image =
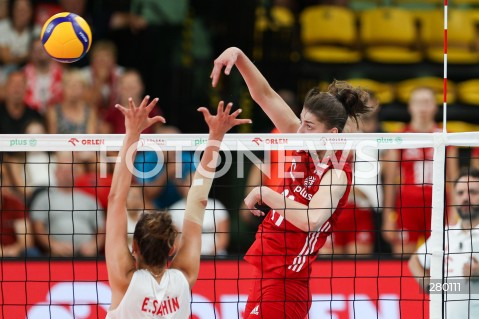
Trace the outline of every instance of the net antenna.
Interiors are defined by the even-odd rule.
[[[432,206],[431,223],[430,252],[432,252],[430,274],[432,281],[444,281],[444,265],[445,261],[444,240],[444,222],[445,168],[445,160],[438,160],[439,158],[446,159],[446,145],[444,142],[448,139],[447,130],[447,42],[448,0],[444,0],[444,70],[443,115],[443,128],[442,133],[437,133],[436,139],[442,140],[442,143],[435,143],[434,149],[433,166],[433,174]],[[444,308],[444,294],[430,294],[430,319],[436,319],[443,318]]]

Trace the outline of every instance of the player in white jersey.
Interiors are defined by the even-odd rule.
[[[419,248],[416,253],[410,258],[409,267],[413,275],[425,291],[432,293],[444,293],[446,318],[478,318],[479,314],[479,170],[467,170],[461,173],[455,184],[454,191],[454,200],[459,218],[458,224],[446,228],[445,241],[445,248],[444,283],[430,282],[429,274],[431,249],[428,245],[429,240]]]
[[[115,168],[109,198],[106,228],[106,245],[105,250],[108,275],[112,293],[111,305],[106,319],[175,318],[188,318],[190,312],[191,290],[198,276],[200,261],[202,226],[205,208],[215,171],[215,167],[218,157],[219,146],[226,132],[235,125],[252,122],[248,119],[236,119],[241,110],[230,113],[233,104],[229,103],[224,109],[224,102],[219,102],[217,115],[212,116],[205,107],[197,109],[202,112],[209,129],[209,136],[207,145],[188,194],[181,240],[176,254],[169,268],[166,267],[168,258],[174,251],[174,244],[177,232],[168,213],[143,213],[134,230],[132,255],[128,247],[127,234],[127,219],[126,202],[131,183],[133,162],[141,132],[155,123],[166,121],[158,115],[149,119],[149,115],[159,99],[154,99],[150,104],[148,95],[138,107],[130,98],[128,108],[116,105],[125,117],[126,134]]]

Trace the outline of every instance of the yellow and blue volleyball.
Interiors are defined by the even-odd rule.
[[[92,38],[91,30],[87,22],[81,16],[68,12],[64,12],[53,15],[46,21],[41,31],[40,39],[47,54],[55,60],[64,63],[71,63],[79,60],[88,52],[91,46]]]

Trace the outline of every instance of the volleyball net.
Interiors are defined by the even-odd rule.
[[[445,266],[446,226],[455,218],[454,203],[447,198],[454,181],[448,179],[446,169],[449,148],[458,148],[460,156],[454,155],[462,167],[470,167],[474,147],[479,147],[479,133],[383,134],[344,133],[337,134],[227,134],[222,144],[222,155],[208,203],[204,229],[200,275],[192,293],[192,318],[242,318],[254,271],[252,266],[243,261],[243,256],[254,239],[259,220],[241,204],[249,188],[267,184],[275,174],[286,173],[291,161],[281,156],[275,158],[272,154],[286,154],[294,150],[343,150],[343,154],[351,154],[332,163],[339,169],[347,163],[353,168],[354,180],[350,198],[312,268],[310,285],[312,300],[309,318],[444,318],[446,311],[444,300],[451,297],[446,288],[448,270]],[[0,142],[2,152],[1,191],[2,258],[0,264],[0,318],[75,318],[80,319],[105,318],[111,296],[103,254],[104,228],[112,169],[124,135],[1,135]],[[134,178],[128,210],[129,232],[133,229],[138,213],[150,210],[168,210],[176,222],[181,226],[185,195],[191,183],[189,177],[196,167],[207,140],[207,134],[160,135],[141,135],[136,161],[130,165]],[[416,254],[416,248],[429,236],[427,251],[430,261],[430,283],[442,285],[438,291],[427,294],[421,289],[408,266],[409,256]],[[391,208],[404,226],[411,214],[421,215],[415,229],[384,229],[383,212]],[[393,177],[400,201],[393,207],[385,207],[383,193],[386,187],[385,174]],[[406,184],[403,163],[409,161],[415,168],[415,175]],[[462,291],[456,300],[475,300],[476,295]],[[406,195],[402,188],[408,183],[419,193]],[[295,189],[299,196],[308,196],[306,184]],[[392,235],[399,239],[395,249],[385,239]],[[406,160],[407,152],[422,156],[423,160]],[[385,155],[391,152],[401,154],[395,161]],[[173,312],[172,305],[164,304],[165,312]],[[395,171],[384,172],[385,167],[395,167]],[[271,170],[272,163],[284,169]],[[465,284],[472,277],[461,277]]]

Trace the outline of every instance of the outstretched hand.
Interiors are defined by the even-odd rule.
[[[158,102],[158,98],[153,99],[149,104],[149,96],[145,96],[138,108],[132,98],[129,98],[129,108],[125,108],[125,107],[116,103],[115,107],[120,110],[125,117],[125,127],[127,133],[140,133],[152,125],[159,122],[164,123],[167,121],[161,116],[155,116],[151,118],[148,116],[157,103]]]
[[[209,128],[210,137],[217,140],[221,140],[226,132],[236,125],[253,123],[250,119],[237,119],[242,110],[239,109],[230,114],[233,103],[228,103],[225,109],[224,107],[224,102],[220,101],[218,105],[217,111],[217,115],[211,115],[208,109],[204,107],[198,108],[198,111],[202,113]]]
[[[223,67],[225,67],[224,74],[229,75],[233,66],[234,66],[238,58],[242,52],[239,48],[232,47],[225,50],[214,62],[214,66],[210,77],[212,80],[212,87],[216,87],[222,71]]]

